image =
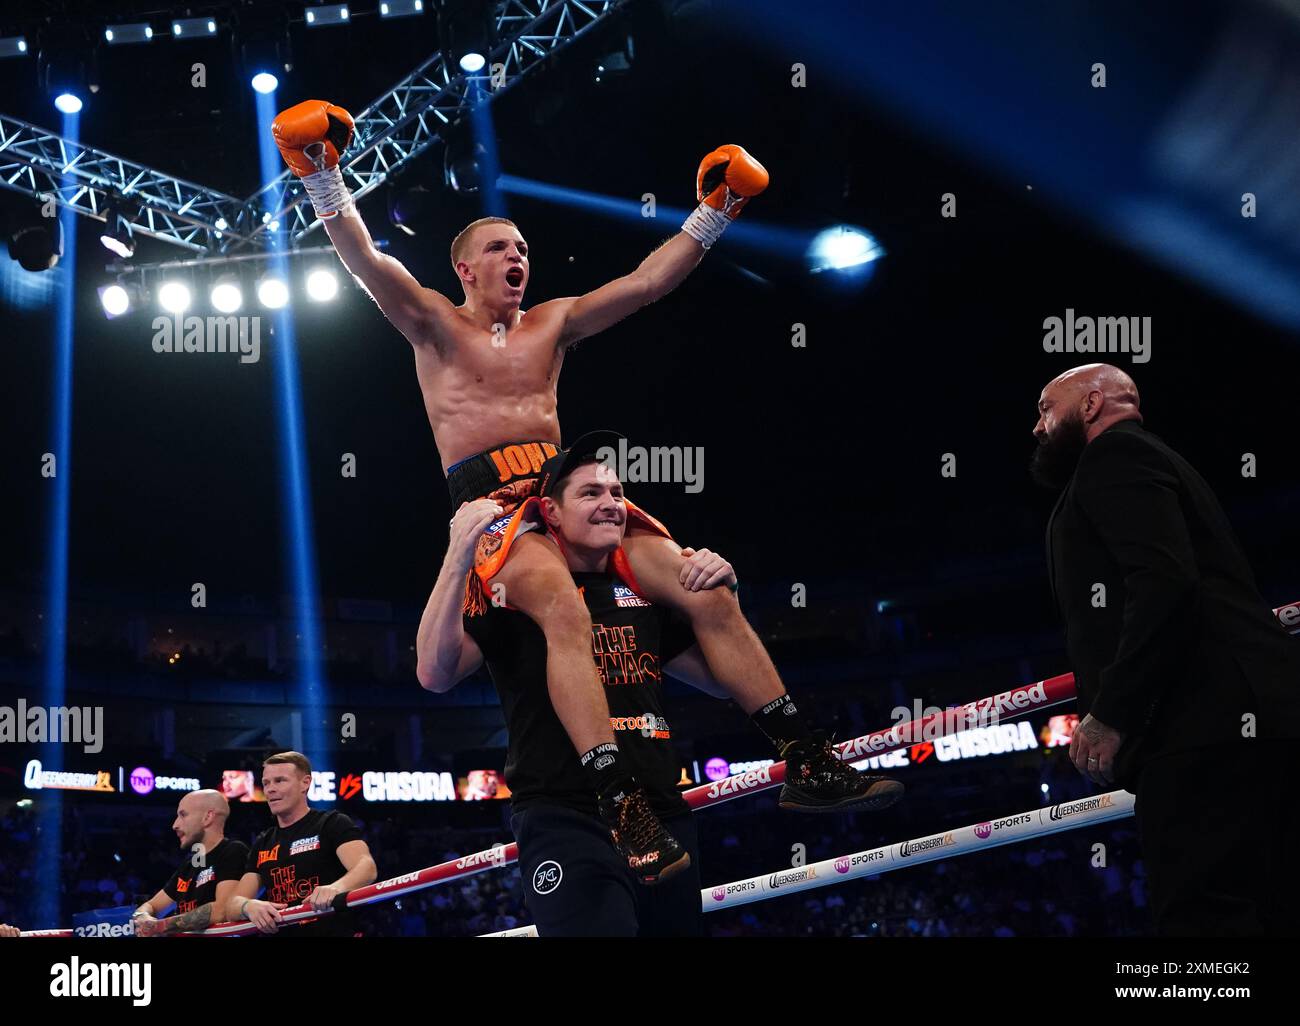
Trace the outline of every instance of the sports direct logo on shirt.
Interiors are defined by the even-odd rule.
[[[613,590],[614,597],[616,605],[620,607],[647,607],[652,604],[639,596],[630,588],[624,585],[616,584]]]
[[[289,852],[289,857],[310,851],[317,850],[320,848],[320,842],[319,835],[312,835],[314,836],[299,839],[292,842]]]

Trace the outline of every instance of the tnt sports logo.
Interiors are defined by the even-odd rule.
[[[152,771],[145,767],[136,767],[130,774],[130,785],[135,792],[141,795],[145,795],[151,792],[155,786],[155,777]]]
[[[848,872],[851,864],[848,856],[843,856],[836,859],[834,863],[834,868],[837,873],[843,874]]]
[[[320,849],[320,842],[319,835],[312,835],[314,836],[299,839],[294,841],[291,845],[289,852],[290,857],[307,852]]]
[[[754,892],[759,888],[759,882],[755,880],[749,880],[722,886],[715,887],[710,894],[715,901],[724,901],[729,895]]]
[[[616,584],[614,588],[614,597],[616,605],[620,607],[646,607],[652,604],[638,596],[632,589],[624,585]]]
[[[977,824],[974,828],[975,835],[982,840],[991,836],[995,831],[1026,824],[1032,821],[1032,816],[1027,814],[1004,818],[996,821]]]
[[[556,862],[551,859],[540,864],[534,874],[532,884],[534,891],[540,895],[546,895],[556,890],[562,882],[562,867]]]

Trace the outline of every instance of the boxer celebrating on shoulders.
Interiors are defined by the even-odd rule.
[[[654,817],[617,749],[602,688],[590,655],[591,619],[559,550],[545,535],[536,500],[541,467],[559,448],[557,380],[567,349],[664,296],[684,280],[749,200],[768,186],[768,172],[738,145],[722,146],[705,157],[697,173],[697,206],[678,233],[649,255],[636,270],[582,296],[555,299],[524,311],[521,306],[531,270],[528,244],[511,220],[486,217],[470,224],[452,243],[451,259],[466,296],[462,306],[419,284],[400,262],[377,250],[348,193],[338,163],[352,136],[352,118],[344,108],[312,99],[282,112],[273,123],[274,138],[292,172],[300,178],[342,261],[412,346],[425,406],[448,478],[454,510],[474,499],[489,498],[501,513],[484,526],[465,585],[464,611],[482,615],[491,595],[501,595],[540,627],[547,641],[547,694],[598,799],[623,794],[611,824],[636,809],[645,817],[627,836],[643,839],[628,856],[630,865],[648,866],[651,853],[681,850]],[[797,722],[776,672],[729,590],[680,586],[693,572],[664,526],[629,502],[623,547],[629,583],[636,592],[687,617],[716,679],[749,714],[783,725],[782,744],[800,743],[823,754],[824,743],[783,736]],[[813,793],[792,795],[790,805],[803,808],[827,807]]]

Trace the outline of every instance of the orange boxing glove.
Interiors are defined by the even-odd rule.
[[[293,173],[300,178],[318,215],[323,218],[332,217],[351,206],[351,197],[344,183],[338,164],[352,138],[354,122],[350,113],[345,109],[322,100],[307,100],[277,114],[272,124],[272,134],[283,158]]]
[[[697,199],[700,204],[683,225],[683,230],[707,249],[711,247],[752,197],[764,191],[769,183],[769,175],[764,167],[739,145],[729,144],[717,148],[703,159],[697,173]]]

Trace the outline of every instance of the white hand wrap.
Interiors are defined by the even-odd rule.
[[[300,179],[312,203],[317,216],[323,219],[328,219],[348,211],[352,206],[353,201],[349,190],[344,182],[340,168],[337,166],[304,176]]]
[[[719,239],[723,232],[733,221],[730,217],[704,203],[700,203],[682,225],[682,230],[698,242],[707,250]]]

